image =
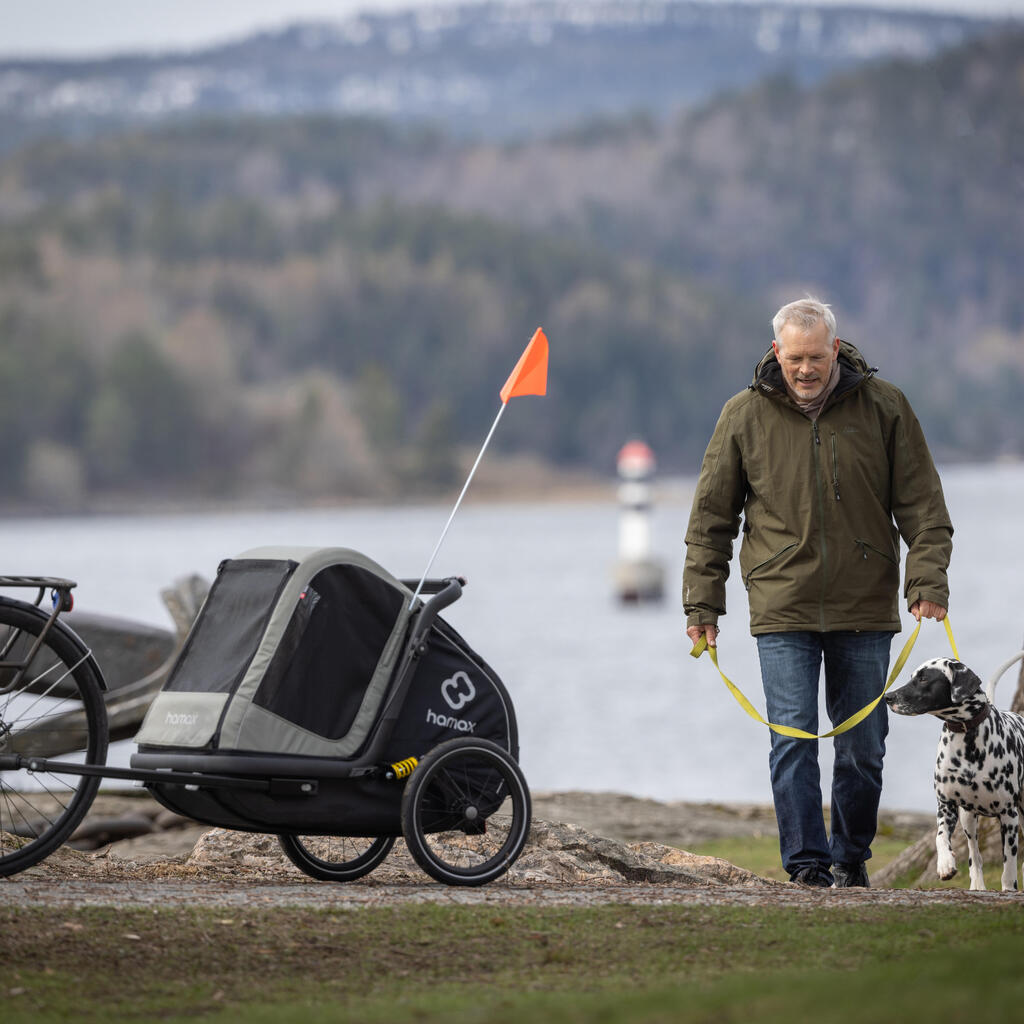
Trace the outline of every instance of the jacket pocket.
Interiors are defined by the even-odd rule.
[[[744,586],[749,591],[753,577],[760,571],[764,569],[774,562],[783,555],[797,546],[797,541],[789,544],[777,551],[768,558],[754,565],[743,577]]]
[[[868,560],[873,555],[880,557],[898,568],[899,564],[898,558],[889,553],[885,552],[865,541],[861,539],[855,539],[854,543],[858,547],[861,552],[863,559]]]

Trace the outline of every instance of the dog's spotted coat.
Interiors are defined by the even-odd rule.
[[[906,715],[933,714],[944,722],[938,749],[934,780],[938,807],[936,840],[939,878],[951,879],[958,869],[951,841],[958,818],[968,838],[971,890],[985,890],[978,839],[978,816],[989,816],[999,818],[1003,853],[1002,890],[1017,890],[1018,832],[1024,794],[1024,716],[997,710],[981,690],[981,680],[961,662],[947,658],[934,658],[919,667],[905,686],[885,696],[892,711]]]

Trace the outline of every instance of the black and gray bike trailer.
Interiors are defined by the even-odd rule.
[[[414,602],[412,588],[357,551],[340,548],[258,548],[224,562],[166,682],[145,715],[130,769],[101,769],[94,774],[138,779],[167,807],[211,826],[277,834],[290,860],[313,877],[344,882],[365,875],[382,861],[401,835],[414,859],[433,877],[448,884],[479,885],[501,876],[521,852],[530,826],[530,796],[519,766],[516,718],[509,695],[498,676],[439,613],[461,596],[464,579],[429,580]],[[83,768],[48,762],[47,757],[67,750],[40,740],[19,751],[16,722],[0,738],[0,828],[4,828],[3,801],[8,779],[44,772],[75,780],[81,788],[93,781]],[[28,845],[0,848],[0,874],[26,868]]]

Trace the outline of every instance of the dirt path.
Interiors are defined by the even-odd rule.
[[[555,886],[532,886],[497,882],[485,887],[457,889],[436,884],[384,883],[367,880],[341,885],[301,880],[287,883],[236,879],[228,881],[166,879],[143,881],[61,880],[21,877],[0,881],[0,899],[8,906],[40,906],[78,908],[86,906],[150,907],[310,907],[324,909],[347,909],[418,904],[520,906],[656,905],[812,907],[840,911],[859,906],[987,905],[994,909],[1024,904],[1024,894],[974,893],[958,890],[812,890],[790,885],[755,887],[686,887],[666,885],[587,884]]]

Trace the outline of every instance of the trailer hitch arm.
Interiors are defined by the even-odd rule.
[[[318,780],[306,778],[250,778],[171,770],[148,770],[73,763],[20,754],[0,754],[0,771],[50,772],[60,774],[119,779],[150,784],[181,785],[196,788],[216,788],[239,789],[270,794],[276,796],[311,796],[317,794]]]

